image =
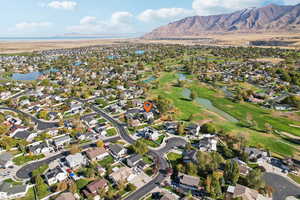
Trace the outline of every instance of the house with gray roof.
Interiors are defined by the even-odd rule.
[[[71,140],[70,136],[68,135],[63,135],[65,136],[58,137],[53,140],[53,142],[56,147],[60,147],[66,145],[64,144],[69,144]]]
[[[121,145],[119,144],[115,144],[111,143],[110,145],[109,143],[109,148],[113,156],[118,157],[116,158],[122,157],[126,154],[127,150]]]
[[[179,173],[179,175],[178,175],[180,187],[185,188],[191,190],[198,190],[200,182],[200,178],[195,176],[191,176],[186,174]]]
[[[26,140],[28,142],[32,141],[34,138],[35,137],[37,136],[37,133],[28,131],[29,130],[23,130],[25,131],[20,131],[16,132],[13,136],[13,138],[18,139]]]
[[[0,198],[1,200],[12,199],[16,199],[21,198],[25,196],[28,190],[28,185],[15,185],[5,182],[1,182],[0,185]]]
[[[12,154],[11,154],[7,152],[4,152],[0,154],[0,168],[7,168],[12,165],[13,165],[12,160],[13,157]]]

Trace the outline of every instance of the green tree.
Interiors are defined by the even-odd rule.
[[[216,133],[216,129],[214,125],[210,123],[205,123],[207,124],[202,125],[200,130],[202,131],[200,132],[207,133]]]
[[[137,140],[133,146],[133,150],[137,153],[142,155],[146,154],[149,150],[147,144],[141,140]]]
[[[262,188],[264,185],[264,183],[262,179],[262,173],[260,169],[254,169],[250,171],[246,177],[246,180],[248,187],[252,188],[257,190],[258,189]]]
[[[222,196],[222,192],[219,179],[214,173],[212,176],[210,191],[211,196],[213,199],[217,199],[221,197]]]
[[[239,173],[240,175],[238,163],[235,161],[228,160],[226,163],[224,173],[224,178],[226,182],[226,183],[234,185],[236,184],[239,178]]]

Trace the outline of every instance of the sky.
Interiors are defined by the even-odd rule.
[[[70,33],[85,34],[99,34],[108,35],[134,33],[142,34],[150,31],[153,29],[173,21],[181,19],[185,17],[197,15],[203,16],[226,13],[251,7],[260,7],[272,3],[283,5],[294,5],[300,3],[300,0],[0,0],[2,2],[0,10],[0,36],[3,37],[56,36]]]

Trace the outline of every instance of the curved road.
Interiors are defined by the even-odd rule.
[[[31,172],[36,169],[43,165],[48,164],[53,161],[64,157],[70,154],[69,151],[65,151],[58,154],[43,160],[35,162],[33,162],[24,166],[17,171],[16,176],[17,178],[22,179],[29,179],[31,176]],[[112,138],[104,140],[102,141],[107,142],[116,141],[120,139],[120,137],[118,136]],[[82,149],[87,149],[87,148],[95,146],[96,143],[93,143],[89,144],[81,146]]]
[[[286,178],[276,174],[272,173],[265,173],[263,179],[265,180],[266,184],[272,187],[274,191],[273,192],[273,200],[284,200],[289,196],[295,196],[299,198],[300,196],[300,187],[292,183],[287,179]]]
[[[19,113],[26,116],[27,117],[31,118],[32,121],[37,124],[37,129],[39,130],[43,130],[51,128],[57,127],[60,125],[56,122],[47,122],[40,120],[33,116],[27,113],[17,109],[13,108],[4,107],[0,107],[0,110],[6,110],[14,112]]]

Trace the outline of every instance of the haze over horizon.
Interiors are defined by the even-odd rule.
[[[87,1],[81,0],[29,0],[25,1],[11,0],[2,5],[2,9],[0,15],[3,20],[0,25],[0,37],[20,37],[43,36],[53,36],[73,33],[80,34],[90,34],[109,35],[133,33],[146,33],[153,29],[173,21],[181,19],[185,17],[197,15],[203,16],[227,13],[238,10],[251,7],[260,7],[272,3],[280,5],[294,5],[300,2],[300,0],[245,0],[241,1],[235,0],[212,0],[208,1],[200,0],[189,0],[185,1],[175,0],[171,0],[159,1],[161,0],[145,1],[133,0],[125,2],[121,0],[112,0],[108,2],[101,0],[91,0]]]

